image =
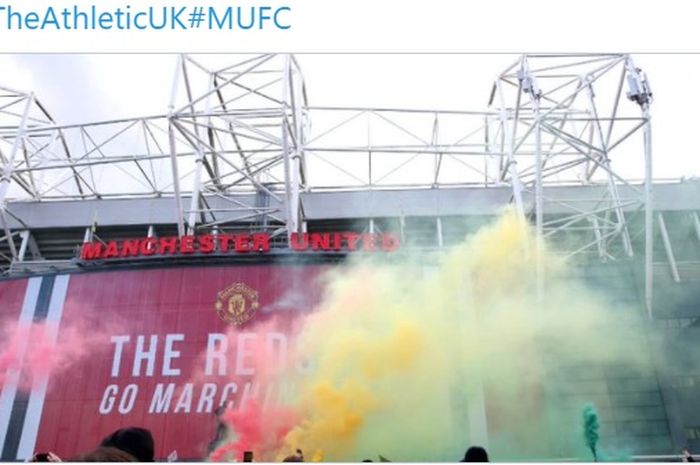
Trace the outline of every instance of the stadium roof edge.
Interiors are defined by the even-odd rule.
[[[335,192],[308,192],[300,195],[307,220],[393,217],[471,215],[496,215],[511,203],[512,192],[509,186],[497,188],[462,188],[438,189],[366,190]],[[174,197],[157,198],[99,199],[42,202],[30,201],[8,202],[11,229],[39,229],[85,227],[95,223],[101,226],[116,226],[174,224],[176,210]],[[676,183],[655,183],[654,188],[654,209],[665,211],[700,210],[700,180],[687,180]],[[608,187],[601,185],[582,186],[546,186],[544,196],[550,200],[544,204],[545,214],[569,213],[571,204],[585,206],[589,203],[598,202],[601,194]],[[221,211],[221,217],[232,219],[242,213],[236,209],[227,209],[232,200],[251,209],[259,208],[256,194],[228,196],[228,198],[207,197],[210,207]],[[639,209],[635,202],[642,195],[643,185],[624,185],[619,187],[621,199],[630,199],[628,210]],[[267,207],[281,207],[274,198],[267,197]],[[532,209],[534,195],[528,194],[523,198]]]

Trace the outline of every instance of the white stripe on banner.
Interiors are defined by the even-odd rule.
[[[27,409],[22,433],[16,459],[25,460],[32,456],[36,442],[40,422],[50,374],[45,374],[36,378],[33,383]],[[47,325],[46,341],[54,347],[57,340],[70,275],[58,275],[55,280],[46,319]]]
[[[16,370],[7,370],[5,380],[0,397],[0,451],[4,445],[8,430],[9,423],[13,405],[17,392],[24,355],[28,341],[25,339],[19,342],[18,353],[19,363]],[[26,291],[21,311],[18,322],[18,327],[30,327],[37,303],[42,277],[33,277],[28,280]]]

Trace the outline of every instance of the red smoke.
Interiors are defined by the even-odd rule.
[[[4,333],[2,339],[2,348],[0,352],[0,382],[4,385],[9,370],[18,370],[20,364],[23,341],[27,340],[29,329],[20,331],[19,328],[12,328],[4,325]]]
[[[268,408],[263,410],[257,402],[250,400],[239,410],[230,409],[225,412],[222,417],[225,423],[234,434],[236,438],[219,446],[210,456],[210,460],[215,462],[237,460],[241,460],[244,451],[252,451],[257,461],[273,459],[275,453],[280,448],[282,440],[291,429],[298,422],[298,415],[290,408]]]
[[[215,364],[214,372],[207,375],[205,371],[207,350],[201,350],[189,381],[198,386],[208,382],[215,382],[221,384],[225,381],[237,383],[239,387],[238,393],[229,400],[234,402],[234,408],[242,407],[249,399],[242,394],[246,385],[253,386],[256,393],[253,397],[266,408],[269,402],[277,402],[271,398],[266,400],[266,388],[271,385],[277,386],[278,390],[272,391],[275,395],[280,393],[278,383],[291,380],[306,368],[297,353],[296,336],[302,323],[301,318],[295,318],[290,312],[281,316],[272,317],[255,324],[251,324],[244,327],[231,327],[222,332],[227,347],[225,354],[227,368],[223,377],[219,372],[219,363]],[[239,350],[245,353],[243,364],[249,372],[245,374],[239,374],[236,370]],[[239,347],[239,335],[249,336],[243,348]],[[268,337],[274,335],[284,337],[283,348],[278,340],[272,340]]]
[[[56,336],[59,329],[57,323],[39,322],[21,324],[17,323],[3,324],[3,332],[0,336],[0,384],[4,385],[11,372],[21,370],[18,386],[19,390],[28,390],[37,377],[44,376],[61,371],[80,360],[87,355],[95,351],[99,343],[103,344],[105,339],[102,333],[75,325],[63,325],[60,329],[60,339]]]
[[[244,328],[230,327],[225,334],[228,344],[227,358],[229,367],[234,367],[237,351],[242,350],[238,345],[238,335],[242,333],[255,334],[245,349],[248,354],[247,365],[254,369],[254,375],[238,375],[229,369],[225,378],[227,382],[236,382],[239,386],[239,394],[233,398],[221,418],[232,434],[221,443],[209,456],[209,460],[214,462],[242,460],[244,451],[253,451],[255,461],[273,460],[281,447],[283,439],[299,420],[299,416],[293,408],[280,405],[279,401],[268,399],[265,393],[268,386],[280,387],[279,383],[287,381],[295,376],[296,354],[296,345],[293,341],[298,331],[299,322],[291,313],[276,316]],[[284,334],[288,337],[286,350],[281,354],[267,343],[267,335],[274,333]],[[252,384],[262,388],[257,393],[248,397],[240,394],[245,385]],[[207,377],[200,371],[194,374],[193,380],[196,384],[219,379]]]

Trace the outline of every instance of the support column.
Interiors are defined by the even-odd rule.
[[[647,311],[649,319],[653,319],[653,242],[654,236],[653,213],[653,185],[652,152],[651,145],[652,141],[651,124],[648,103],[643,108],[643,112],[646,123],[644,127],[645,176],[645,296]]]
[[[283,95],[282,134],[282,148],[284,160],[285,180],[285,198],[287,231],[288,239],[291,239],[291,234],[295,232],[299,232],[299,155],[296,150],[290,143],[290,137],[291,125],[289,121],[289,114],[290,106],[289,101],[292,94],[293,76],[290,56],[286,55],[284,59]]]
[[[34,95],[30,94],[25,97],[26,100],[24,110],[21,118],[20,123],[14,138],[12,147],[8,158],[2,169],[2,175],[0,179],[0,213],[3,223],[4,232],[7,238],[8,243],[13,259],[17,260],[17,252],[5,212],[6,210],[6,199],[10,184],[14,167],[14,160],[25,133],[27,120],[30,109],[34,99]]]
[[[517,213],[524,219],[525,214],[522,193],[522,184],[520,180],[517,168],[517,162],[514,155],[520,104],[522,89],[522,85],[519,85],[515,113],[510,132],[508,136],[507,162],[508,166],[506,168],[510,175],[514,201]],[[508,115],[500,79],[497,79],[496,84],[501,106],[499,114],[504,131],[508,128]],[[504,172],[499,175],[502,179],[505,173]]]
[[[176,220],[179,238],[185,235],[184,215],[179,180],[179,172],[178,167],[176,145],[174,122],[174,113],[175,103],[179,82],[180,71],[183,61],[182,55],[179,55],[177,65],[174,76],[168,115],[168,135],[172,175],[175,200]]]
[[[672,277],[676,283],[680,283],[680,278],[678,270],[677,265],[668,233],[663,215],[660,211],[658,214],[658,219],[660,231],[667,257]]]

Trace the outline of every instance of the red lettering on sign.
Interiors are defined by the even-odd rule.
[[[235,237],[235,251],[239,253],[245,253],[249,251],[249,236],[245,234],[237,234]]]
[[[340,251],[342,248],[342,234],[340,233],[333,233],[333,249],[336,251]]]
[[[325,233],[311,233],[310,237],[310,241],[312,250],[330,250],[330,236]]]
[[[232,236],[227,234],[219,234],[218,237],[220,249],[223,252],[228,252],[229,248],[229,244],[232,238]]]
[[[214,241],[214,236],[206,234],[199,236],[199,252],[204,253],[210,253],[214,251],[215,246]]]
[[[102,251],[102,244],[98,242],[99,243],[83,243],[81,250],[81,259],[86,260],[96,259],[100,258]]]
[[[140,253],[143,255],[149,256],[154,254],[156,250],[157,238],[149,237],[142,240],[140,246]]]
[[[191,235],[184,235],[180,240],[180,253],[187,254],[194,252],[194,244],[195,236]]]
[[[262,234],[258,233],[252,235],[253,245],[253,250],[260,252],[268,252],[270,249],[270,236],[267,234]]]
[[[122,242],[122,246],[121,255],[122,257],[131,256],[138,256],[139,252],[140,240],[136,239],[132,240],[126,240]]]
[[[396,234],[390,233],[385,233],[382,237],[382,248],[384,251],[391,252],[395,251],[399,248],[400,244],[399,238]]]
[[[357,243],[360,237],[361,236],[357,233],[351,232],[344,233],[345,240],[346,238],[348,250],[353,251],[357,250],[356,249]]]
[[[116,257],[120,254],[119,253],[118,245],[116,241],[111,241],[107,243],[107,246],[103,254],[102,253],[102,258],[111,258]]]
[[[105,258],[150,256],[156,254],[172,255],[181,254],[186,255],[198,253],[209,254],[217,250],[223,253],[234,251],[238,253],[259,252],[268,252],[271,248],[271,236],[266,233],[254,233],[252,234],[218,234],[186,235],[180,238],[172,236],[159,238],[129,239],[121,241],[111,241],[105,244],[100,242],[85,243],[81,245],[80,256],[81,260],[92,260]],[[388,253],[397,250],[401,244],[397,234],[387,233],[383,234],[348,232],[315,232],[311,233],[291,233],[289,247],[296,251],[306,251],[310,249],[314,251],[355,251],[359,249],[370,251],[382,250]]]
[[[299,251],[303,251],[307,249],[309,245],[308,238],[308,234],[306,233],[301,234],[297,233],[291,233],[290,244],[294,250]],[[301,236],[301,243],[299,240]]]
[[[177,246],[177,237],[164,237],[159,239],[159,245],[158,254],[164,254],[168,253],[172,254],[176,252]]]
[[[376,239],[376,235],[374,234],[363,234],[362,238],[364,250],[369,251],[375,251],[377,248]]]

